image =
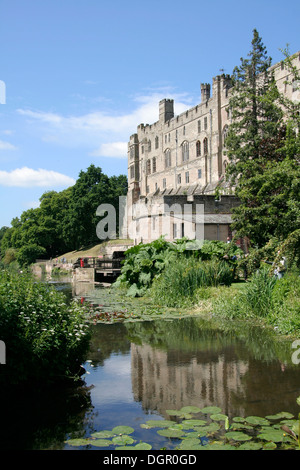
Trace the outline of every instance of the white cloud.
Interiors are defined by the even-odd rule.
[[[142,123],[146,124],[150,124],[157,121],[159,117],[159,101],[166,97],[174,99],[175,114],[179,114],[183,112],[191,106],[191,98],[186,94],[176,94],[169,90],[165,90],[157,92],[150,90],[149,94],[139,95],[135,96],[132,100],[132,109],[130,112],[118,113],[111,111],[109,112],[101,110],[79,115],[62,115],[57,113],[19,109],[18,113],[26,117],[31,121],[34,120],[35,124],[34,128],[38,134],[45,141],[58,144],[63,146],[74,147],[83,146],[87,148],[89,155],[96,156],[100,156],[125,158],[127,154],[127,143],[129,138],[136,130],[138,125]]]
[[[127,150],[128,146],[127,142],[113,142],[111,143],[106,143],[102,144],[99,148],[95,150],[90,153],[91,156],[107,157],[120,158],[127,158]]]
[[[75,180],[70,177],[54,171],[42,169],[35,170],[27,167],[24,167],[13,170],[10,172],[4,171],[0,171],[0,185],[4,186],[27,187],[65,187],[71,186],[75,184]]]
[[[16,147],[8,142],[0,140],[0,150],[16,150]]]

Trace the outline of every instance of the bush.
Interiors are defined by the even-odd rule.
[[[80,366],[89,345],[89,335],[82,307],[74,302],[70,305],[66,304],[64,295],[56,291],[54,287],[41,283],[34,282],[31,276],[27,274],[19,275],[5,271],[0,271],[0,339],[6,343],[6,364],[4,370],[6,382],[40,381],[44,382],[53,381],[76,375],[80,371]]]

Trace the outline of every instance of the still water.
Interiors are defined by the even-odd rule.
[[[242,323],[227,322],[222,325],[195,317],[194,318],[94,325],[88,360],[84,365],[85,371],[80,386],[75,389],[27,390],[6,397],[1,414],[0,449],[73,449],[65,442],[71,438],[83,438],[102,430],[111,430],[114,426],[123,425],[134,427],[134,439],[152,444],[153,449],[172,448],[171,440],[158,435],[156,430],[145,429],[140,425],[151,419],[171,419],[166,410],[179,409],[185,406],[219,406],[228,417],[257,415],[264,416],[285,410],[296,415],[300,411],[295,399],[300,395],[299,365],[292,364],[292,351],[290,342],[276,343],[269,331]],[[80,289],[74,294],[78,297],[88,295]]]

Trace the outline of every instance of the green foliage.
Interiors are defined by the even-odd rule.
[[[222,284],[229,285],[232,283],[234,276],[233,270],[227,262],[213,259],[205,261],[180,256],[172,261],[162,274],[155,279],[149,294],[153,301],[161,305],[172,307],[178,307],[197,302],[199,288],[215,286]]]
[[[241,203],[233,212],[233,228],[239,236],[247,236],[253,244],[259,247],[263,247],[272,236],[282,240],[300,227],[300,175],[299,158],[300,152],[299,115],[300,105],[288,99],[279,93],[274,78],[272,69],[269,68],[271,63],[258,32],[254,30],[251,50],[248,59],[241,59],[241,66],[235,68],[233,76],[233,85],[229,102],[232,120],[225,143],[229,160],[226,172],[227,178],[235,187],[235,193]],[[293,75],[296,82],[300,75],[286,52],[284,65]],[[287,119],[283,122],[283,110]]]
[[[27,274],[16,274],[5,271],[0,271],[0,323],[1,339],[6,345],[7,363],[2,375],[5,383],[21,383],[25,381],[32,381],[47,382],[58,380],[75,375],[79,372],[81,362],[84,358],[89,342],[89,336],[85,319],[84,311],[81,306],[74,303],[67,306],[65,296],[58,292],[52,287],[46,284],[38,283]]]
[[[189,302],[193,297],[196,289],[200,287],[217,285],[221,283],[227,285],[231,283],[234,277],[234,268],[238,257],[243,252],[233,243],[228,244],[216,241],[205,241],[201,243],[183,238],[173,243],[165,241],[163,237],[147,244],[140,244],[129,249],[125,252],[126,257],[120,276],[115,284],[118,288],[123,285],[128,288],[127,296],[144,296],[156,278],[156,287],[150,294],[157,296],[160,289],[166,289],[163,298],[166,300],[176,292],[175,299],[179,294],[181,299],[185,296],[189,297]]]
[[[167,415],[179,417],[177,421],[162,419],[151,419],[139,426],[144,430],[150,430],[158,428],[157,434],[163,438],[168,438],[168,444],[171,449],[176,445],[175,449],[196,451],[201,450],[269,450],[273,449],[284,450],[298,450],[300,445],[300,436],[299,432],[300,422],[300,415],[295,419],[291,413],[281,412],[271,416],[263,417],[257,416],[235,417],[231,419],[226,415],[218,413],[222,410],[217,407],[207,407],[202,409],[195,407],[185,407],[179,410],[166,410]],[[131,446],[136,442],[133,428],[124,426],[118,426],[111,431],[107,430],[99,431],[86,438],[72,438],[64,442],[70,447],[101,447],[106,448],[114,446],[116,450],[148,450],[153,446],[144,442]],[[201,419],[191,419],[193,414],[201,415]],[[123,430],[120,434],[118,429]]]
[[[35,261],[35,252],[37,257],[50,258],[66,252],[75,250],[92,243],[99,243],[96,232],[96,228],[100,218],[96,216],[97,207],[103,203],[111,203],[116,210],[117,220],[118,225],[119,197],[127,194],[127,178],[123,175],[109,177],[102,173],[101,168],[91,165],[86,171],[81,171],[75,185],[60,192],[50,191],[43,194],[40,199],[40,207],[24,211],[19,218],[12,219],[11,228],[3,227],[0,231],[0,251],[2,258],[12,248],[21,253],[17,256],[20,264],[28,264]]]
[[[232,319],[235,318],[261,318],[268,324],[274,327],[279,333],[287,335],[291,334],[296,336],[300,331],[300,278],[298,272],[287,272],[282,279],[277,280],[272,274],[271,270],[266,268],[261,268],[254,273],[250,278],[249,282],[240,291],[230,292],[223,292],[213,303],[213,310],[216,315]]]

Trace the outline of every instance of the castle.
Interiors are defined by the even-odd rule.
[[[201,84],[201,102],[176,117],[174,113],[174,100],[165,98],[159,102],[159,120],[150,125],[139,124],[136,133],[130,136],[128,147],[128,175],[127,220],[129,236],[135,243],[148,242],[162,235],[171,240],[183,237],[225,241],[232,236],[230,226],[232,222],[231,211],[239,202],[227,185],[224,179],[227,160],[224,142],[231,117],[228,108],[231,86],[231,76],[222,74],[213,78],[212,84]],[[272,67],[279,91],[289,98],[296,101],[300,99],[299,87],[297,83],[287,83],[291,80],[290,73],[281,61]],[[294,64],[300,69],[300,52],[293,56]]]

